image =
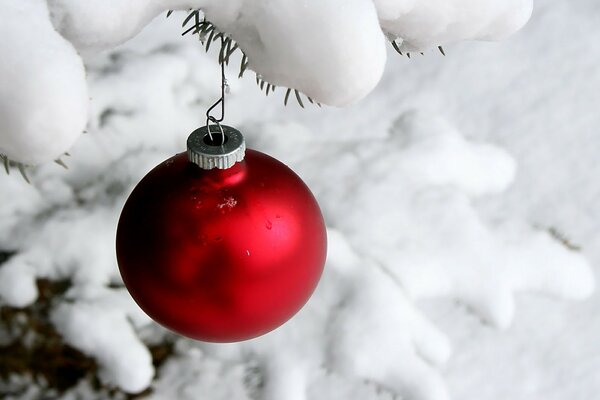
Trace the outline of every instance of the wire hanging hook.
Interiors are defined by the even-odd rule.
[[[221,136],[221,145],[225,144],[225,135],[222,127],[220,123],[224,120],[225,114],[225,96],[226,92],[227,82],[225,74],[225,60],[220,58],[221,74],[221,95],[220,99],[216,102],[207,110],[206,115],[206,126],[210,140],[213,141],[213,138],[209,123],[212,122],[217,125],[220,130]],[[220,104],[221,106],[221,115],[219,119],[218,119],[211,115],[211,112]],[[224,35],[221,35],[221,51],[223,51],[225,44],[225,39]]]

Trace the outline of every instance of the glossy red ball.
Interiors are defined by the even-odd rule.
[[[116,248],[119,267],[126,286],[137,303],[151,318],[177,333],[202,341],[225,342],[245,340],[264,334],[281,325],[302,308],[316,287],[325,263],[327,242],[325,225],[318,204],[309,189],[291,169],[273,158],[257,151],[247,150],[244,160],[225,170],[204,170],[189,162],[185,152],[166,160],[148,173],[132,192],[123,209],[118,226]]]

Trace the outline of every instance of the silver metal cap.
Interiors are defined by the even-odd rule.
[[[194,163],[204,169],[209,170],[214,168],[225,169],[232,167],[236,162],[240,162],[244,159],[246,147],[243,135],[237,130],[231,127],[224,125],[210,125],[208,128],[204,126],[192,132],[188,138],[187,143],[187,151],[189,161]]]

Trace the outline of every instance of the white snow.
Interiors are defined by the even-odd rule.
[[[279,101],[259,95],[251,76],[237,82],[234,69],[227,71],[231,85],[226,122],[243,130],[250,146],[276,156],[299,172],[318,196],[329,226],[330,249],[325,274],[314,297],[294,319],[269,335],[241,344],[211,345],[177,339],[177,353],[155,374],[145,343],[165,335],[144,316],[123,290],[114,288],[120,281],[114,258],[114,231],[120,208],[136,182],[153,166],[184,148],[186,135],[203,122],[204,110],[218,97],[218,68],[213,55],[204,56],[197,40],[180,39],[178,20],[160,18],[130,42],[110,52],[86,57],[91,108],[89,130],[72,148],[68,172],[49,164],[32,171],[32,186],[15,174],[0,177],[0,249],[16,253],[0,266],[0,302],[22,307],[36,300],[35,278],[71,279],[75,285],[55,305],[52,320],[68,342],[100,362],[102,382],[135,393],[151,385],[154,399],[249,399],[304,400],[413,398],[419,400],[589,399],[598,392],[598,295],[583,304],[559,301],[589,297],[595,283],[588,259],[599,261],[598,186],[594,180],[597,152],[598,58],[594,0],[575,5],[549,0],[531,27],[511,41],[497,45],[473,44],[446,48],[447,57],[427,55],[410,61],[395,54],[381,85],[359,105],[342,110],[283,108]],[[553,225],[585,250],[574,252],[548,234]],[[399,11],[380,1],[377,6],[380,21],[384,12],[410,15],[411,3]],[[505,7],[493,2],[498,17],[517,12],[517,2],[507,2]],[[124,31],[97,45],[108,47],[134,33]],[[92,396],[83,384],[64,396]],[[568,39],[574,24],[584,33],[580,42]],[[548,49],[547,40],[563,45]],[[447,30],[447,39],[460,30]]]
[[[7,304],[17,307],[23,307],[28,305],[35,301],[38,295],[37,288],[35,284],[35,271],[28,264],[17,263],[9,261],[0,269],[0,291],[2,300]]]
[[[148,397],[153,400],[164,399],[171,399],[174,395],[178,398],[194,398],[200,396],[209,399],[226,399],[247,400],[251,399],[244,382],[246,369],[243,364],[224,361],[208,357],[199,349],[191,347],[183,343],[179,343],[177,356],[168,361],[166,365],[161,369],[161,376],[153,388],[153,393]]]
[[[73,304],[66,302],[57,306],[52,315],[52,321],[65,340],[82,351],[94,357],[100,365],[99,378],[110,386],[115,385],[130,393],[137,393],[147,388],[154,374],[151,356],[148,350],[136,335],[130,321],[131,317],[138,320],[143,319],[140,312],[126,291],[122,290],[91,295],[87,293],[88,298]]]
[[[445,122],[426,114],[410,113],[401,116],[389,137],[362,145],[355,151],[351,163],[342,158],[343,168],[337,166],[335,160],[328,162],[328,172],[316,171],[321,177],[331,178],[341,170],[348,181],[353,176],[361,178],[350,185],[312,185],[318,194],[333,226],[343,230],[357,248],[382,264],[398,279],[413,298],[446,295],[456,297],[481,313],[483,317],[500,327],[506,328],[512,319],[514,307],[512,293],[517,290],[528,289],[576,298],[589,296],[593,290],[593,277],[583,257],[569,251],[545,234],[536,233],[532,228],[513,231],[486,226],[479,218],[471,203],[471,198],[500,191],[506,188],[514,176],[514,161],[504,152],[491,146],[468,143]],[[365,221],[378,228],[373,231],[364,229]],[[492,282],[485,278],[496,275],[499,270],[504,272]]]
[[[87,95],[82,64],[74,49],[86,56],[114,47],[134,37],[156,16],[170,9],[201,9],[207,18],[222,32],[236,41],[248,57],[248,68],[255,71],[258,77],[271,84],[297,90],[318,102],[330,105],[343,106],[354,103],[372,91],[381,79],[386,61],[386,36],[399,41],[403,50],[421,50],[455,40],[503,38],[517,30],[529,19],[533,0],[454,1],[358,0],[323,0],[317,6],[291,0],[266,1],[167,0],[90,1],[64,0],[11,0],[3,3],[1,25],[3,61],[0,65],[0,75],[6,83],[0,91],[0,153],[23,164],[37,164],[59,158],[73,143],[84,127],[87,119]],[[27,26],[21,22],[27,17]]]
[[[415,51],[422,51],[454,41],[469,39],[494,40],[502,39],[520,29],[530,18],[533,7],[533,0],[383,0],[374,0],[379,14],[382,29],[393,37],[398,37],[401,44],[401,49],[408,52]]]
[[[201,8],[211,0],[88,0],[84,2],[76,0],[47,0],[51,13],[52,22],[57,30],[78,49],[83,52],[93,52],[112,48],[135,36],[157,15],[169,9],[180,9]]]
[[[213,2],[205,8],[206,17],[221,30],[230,34],[249,57],[249,68],[255,71],[266,81],[277,86],[294,88],[324,104],[343,106],[367,95],[380,80],[386,60],[385,41],[378,23],[376,11],[370,0],[326,0],[319,2],[319,7],[309,7],[305,2],[291,1],[243,1],[238,8],[222,6],[222,2]]]
[[[449,296],[463,301],[488,321],[501,328],[507,328],[514,315],[513,294],[517,291],[532,290],[570,298],[583,298],[592,294],[594,278],[583,256],[568,250],[551,238],[549,232],[539,232],[516,221],[507,221],[488,226],[481,220],[472,204],[472,199],[505,190],[514,177],[515,163],[507,153],[491,145],[470,143],[445,121],[430,114],[407,112],[394,122],[390,135],[377,140],[341,145],[341,154],[328,157],[331,145],[321,147],[308,156],[312,141],[310,135],[299,133],[293,136],[299,159],[292,163],[310,183],[319,198],[331,225],[343,231],[361,254],[378,262],[391,274],[398,279],[412,299]],[[284,156],[288,144],[268,135],[269,151]],[[278,126],[275,130],[288,132],[295,128]],[[330,185],[340,179],[345,185]]]
[[[382,384],[386,387],[409,398],[424,399],[449,399],[442,377],[434,369],[443,365],[450,355],[450,345],[448,339],[414,307],[404,293],[402,287],[379,266],[351,253],[354,259],[351,265],[353,271],[345,277],[351,288],[342,298],[343,306],[331,315],[331,325],[328,332],[331,341],[328,347],[328,357],[331,368],[349,376],[359,376]],[[348,252],[353,252],[348,245],[340,245],[343,236],[338,233],[330,232],[334,239],[328,268],[335,269],[340,257],[337,253],[343,248]],[[343,267],[348,269],[347,261],[343,260]]]
[[[71,146],[84,130],[87,119],[88,98],[83,64],[72,45],[61,37],[53,28],[48,16],[48,11],[45,0],[5,0],[0,5],[0,44],[0,76],[2,80],[0,87],[0,153],[16,161],[27,164],[35,164],[51,161],[61,157]]]

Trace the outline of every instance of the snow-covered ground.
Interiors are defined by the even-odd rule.
[[[70,151],[68,172],[48,164],[31,173],[33,185],[27,185],[16,173],[0,178],[0,249],[17,253],[0,267],[0,296],[6,304],[27,305],[36,299],[35,277],[71,278],[76,285],[54,309],[52,320],[68,342],[99,360],[102,381],[134,393],[152,385],[155,399],[390,399],[394,398],[432,400],[594,399],[600,391],[599,294],[592,291],[600,260],[600,187],[596,160],[599,156],[600,56],[600,4],[594,0],[567,3],[551,0],[536,4],[531,20],[522,31],[502,42],[466,42],[445,46],[446,58],[434,50],[402,58],[389,47],[386,70],[377,88],[360,103],[344,109],[309,107],[303,110],[292,103],[284,109],[282,88],[267,97],[257,89],[252,73],[236,81],[237,70],[231,68],[226,122],[243,130],[250,146],[276,156],[299,172],[318,197],[330,230],[330,252],[325,275],[313,299],[290,323],[265,337],[241,344],[209,345],[178,339],[175,357],[166,362],[155,381],[149,355],[140,341],[151,342],[165,334],[139,311],[123,289],[108,288],[120,282],[114,258],[114,231],[120,208],[133,185],[154,165],[184,148],[186,135],[203,122],[205,109],[219,96],[216,50],[206,57],[195,38],[179,38],[181,14],[158,18],[138,36],[118,49],[86,58],[91,105],[89,130]],[[575,252],[549,232],[556,232],[583,249]],[[69,394],[93,396],[84,383]]]

